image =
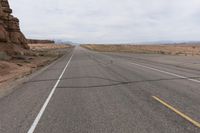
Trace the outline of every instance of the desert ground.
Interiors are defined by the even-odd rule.
[[[87,49],[102,52],[125,52],[134,53],[151,54],[158,54],[175,55],[186,55],[184,56],[191,55],[200,55],[200,45],[194,44],[188,44],[166,45],[141,45],[143,44],[137,45],[111,45],[101,44],[97,45],[93,44],[89,44],[85,45],[82,45],[82,47],[87,48]]]
[[[51,44],[28,44],[30,48],[30,51],[24,55],[14,55],[10,56],[8,55],[4,55],[5,60],[0,60],[0,97],[6,92],[3,92],[13,84],[15,84],[14,80],[15,81],[24,77],[31,74],[37,70],[49,64],[63,55],[68,51],[70,50],[71,46],[69,45],[58,45],[50,43]]]

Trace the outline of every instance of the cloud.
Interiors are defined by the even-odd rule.
[[[20,18],[21,29],[28,38],[45,38],[69,40],[82,43],[121,43],[144,42],[168,40],[173,41],[181,41],[200,40],[200,1],[198,0],[75,0],[71,1],[67,0],[42,0],[38,1],[28,0],[10,0],[11,7],[14,11],[14,15]]]

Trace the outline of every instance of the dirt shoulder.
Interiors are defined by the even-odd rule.
[[[58,45],[58,46],[54,44],[39,44],[38,46],[34,44],[30,44],[29,46],[31,47],[31,51],[29,54],[23,55],[16,55],[12,56],[9,60],[0,60],[0,97],[2,97],[6,92],[9,87],[13,86],[13,84],[16,80],[20,80],[20,79],[29,75],[40,69],[49,64],[63,55],[67,52],[69,52],[72,48],[71,46],[65,45]]]

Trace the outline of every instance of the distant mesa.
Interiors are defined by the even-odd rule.
[[[53,40],[46,40],[32,39],[27,39],[28,44],[46,44],[55,43],[55,41]]]
[[[12,14],[12,10],[9,5],[8,0],[0,0],[0,51],[4,51],[14,49],[14,47],[18,49],[29,49],[29,47],[27,43],[27,40],[23,34],[20,30],[19,23],[19,19],[10,14]]]

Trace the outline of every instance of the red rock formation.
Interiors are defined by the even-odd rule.
[[[8,1],[9,0],[0,0],[0,43],[12,43],[19,46],[20,47],[27,49],[29,49],[28,44],[27,46],[27,41],[25,37],[21,31],[20,30],[19,24],[19,20],[15,17],[11,15],[12,11],[10,8]]]

